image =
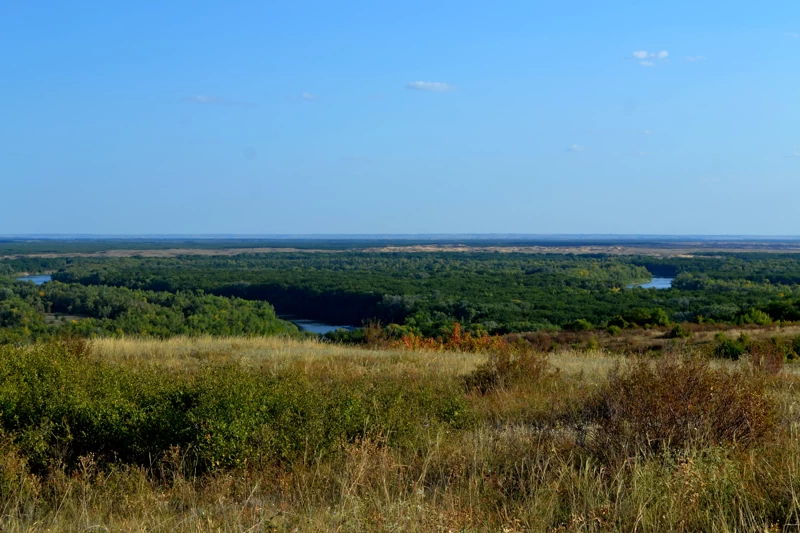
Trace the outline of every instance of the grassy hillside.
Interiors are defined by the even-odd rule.
[[[800,378],[796,369],[759,352],[735,362],[698,360],[676,345],[659,359],[627,360],[598,351],[562,351],[544,355],[524,350],[487,355],[444,352],[373,351],[291,338],[173,338],[168,340],[102,339],[0,349],[0,505],[3,531],[634,531],[782,530],[797,522],[800,469],[797,388]]]

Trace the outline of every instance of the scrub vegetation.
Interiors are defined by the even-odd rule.
[[[543,353],[522,350],[487,353],[444,351],[377,350],[274,337],[174,337],[168,340],[124,339],[70,340],[0,349],[0,503],[4,531],[70,530],[203,531],[635,531],[785,530],[795,524],[800,510],[800,436],[797,431],[797,372],[791,365],[768,371],[748,354],[735,362],[708,359],[691,353],[675,353],[655,358],[624,358],[601,350]]]

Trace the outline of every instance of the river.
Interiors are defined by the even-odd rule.
[[[291,315],[282,315],[278,318],[294,323],[300,330],[322,335],[323,334],[341,329],[351,331],[358,328],[352,326],[332,325],[308,319],[304,319]]]
[[[674,278],[658,277],[653,277],[651,281],[646,283],[640,284],[635,284],[627,286],[626,288],[640,287],[644,289],[653,289],[662,290],[671,288]]]
[[[32,281],[34,284],[39,285],[52,280],[52,277],[49,275],[30,275],[16,278],[17,281]]]

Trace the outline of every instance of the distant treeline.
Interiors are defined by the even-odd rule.
[[[605,327],[662,326],[675,322],[761,323],[800,320],[800,255],[763,253],[699,255],[692,257],[660,258],[637,256],[478,253],[470,252],[372,253],[346,251],[334,253],[291,252],[229,256],[184,256],[173,258],[73,258],[59,266],[51,260],[41,260],[41,270],[58,268],[53,279],[71,285],[116,287],[163,293],[205,293],[221,297],[270,302],[278,312],[341,324],[359,325],[370,320],[399,326],[393,330],[432,337],[450,329],[455,321],[469,330],[497,334],[548,329],[581,329]],[[651,275],[675,277],[672,290],[627,289],[630,284],[649,280]],[[35,259],[27,259],[26,271],[36,271]]]

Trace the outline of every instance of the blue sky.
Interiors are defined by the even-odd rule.
[[[0,233],[523,233],[800,234],[800,1],[755,2],[466,2],[136,2],[3,2],[0,9]]]

